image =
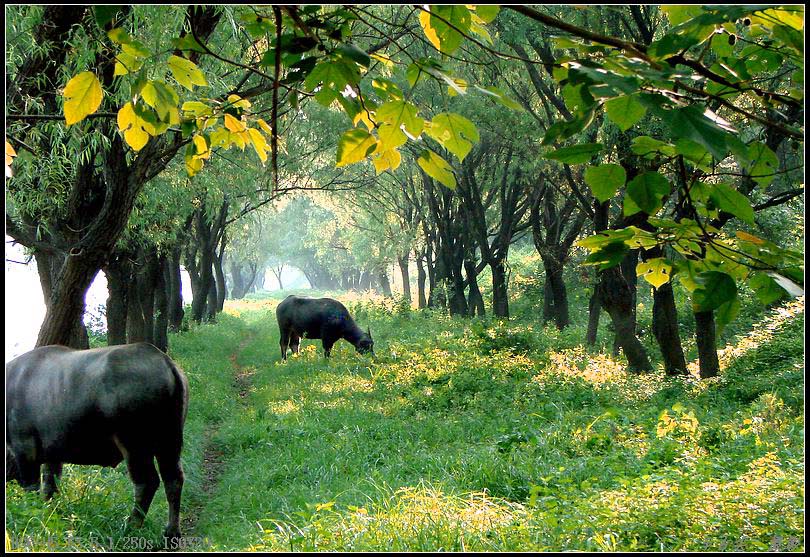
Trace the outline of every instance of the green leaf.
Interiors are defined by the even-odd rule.
[[[585,182],[590,188],[596,198],[601,202],[606,201],[612,197],[620,187],[624,186],[626,179],[626,171],[622,166],[614,164],[604,164],[594,167],[588,167],[585,171]]]
[[[451,167],[443,158],[431,150],[426,148],[422,153],[417,160],[418,165],[423,169],[426,174],[451,189],[455,190],[457,183]]]
[[[588,265],[595,265],[598,269],[603,270],[616,266],[624,259],[630,248],[623,242],[614,242],[607,245],[598,250],[593,252],[584,260],[583,264]]]
[[[682,138],[677,140],[675,147],[675,153],[681,155],[688,160],[694,163],[697,167],[707,171],[711,169],[711,165],[712,159],[708,151],[700,144],[689,139]]]
[[[580,164],[590,161],[592,157],[603,149],[604,145],[600,143],[586,143],[562,148],[546,155],[542,158],[550,159],[569,164]]]
[[[696,312],[710,311],[715,310],[724,304],[736,298],[737,294],[736,284],[733,278],[725,273],[717,271],[706,271],[698,274],[694,279],[698,286],[693,293],[693,301]]]
[[[475,12],[485,23],[491,23],[495,19],[499,12],[500,8],[498,5],[477,5]]]
[[[739,300],[736,296],[735,298],[724,303],[716,309],[715,314],[716,334],[719,336],[730,322],[734,320],[739,313],[741,305]]]
[[[625,95],[610,100],[605,103],[605,108],[608,118],[614,122],[622,131],[626,131],[643,118],[647,109],[639,101],[636,95]]]
[[[316,100],[321,104],[328,107],[345,88],[347,84],[356,85],[360,78],[359,72],[355,64],[347,64],[345,60],[332,60],[326,59],[318,63],[304,81],[304,87],[306,91],[313,91],[319,84],[322,88],[315,96]]]
[[[115,16],[120,10],[122,6],[118,5],[100,5],[92,7],[97,25],[103,31],[105,26],[113,20]]]
[[[567,107],[571,112],[584,111],[591,107],[595,102],[593,97],[589,91],[587,85],[582,83],[576,85],[569,83],[562,88],[561,94]]]
[[[657,211],[663,207],[663,198],[671,192],[671,186],[668,180],[663,176],[656,172],[646,172],[631,180],[628,184],[626,192],[628,197],[634,202],[635,206],[649,215],[654,215]],[[628,216],[638,211],[628,212],[628,207],[625,203],[625,216]],[[631,210],[636,208],[631,206]]]
[[[668,124],[674,137],[684,137],[692,140],[702,145],[718,160],[723,160],[732,149],[745,148],[742,144],[732,133],[738,133],[734,129],[726,125],[721,126],[722,121],[704,108],[696,105],[673,110]]]
[[[345,132],[339,141],[337,151],[337,161],[336,166],[339,167],[362,161],[376,148],[377,140],[365,130],[361,128],[355,128]]]
[[[717,207],[726,212],[734,215],[746,222],[754,224],[754,211],[748,198],[731,187],[725,184],[712,184],[709,196],[715,203]]]
[[[420,12],[419,20],[426,36],[434,46],[444,54],[452,54],[461,44],[464,38],[464,34],[469,33],[471,22],[470,10],[465,5],[430,5],[430,12]]]
[[[370,56],[363,50],[352,44],[341,44],[335,51],[342,57],[357,63],[367,68],[370,66],[371,60]]]
[[[772,272],[767,273],[775,280],[777,284],[787,292],[790,296],[795,297],[804,296],[804,289],[794,281],[778,273]],[[788,269],[783,269],[784,273]],[[798,279],[802,278],[800,275]]]
[[[64,112],[67,126],[77,123],[96,111],[99,107],[103,98],[103,92],[100,82],[93,73],[88,71],[80,73],[73,77],[67,84],[64,90]]]
[[[634,237],[634,232],[630,227],[616,230],[604,230],[592,236],[583,239],[576,242],[576,244],[589,250],[599,249],[611,243],[618,242],[626,242],[630,240]]]
[[[768,305],[784,297],[785,291],[773,278],[766,273],[762,272],[754,272],[748,282],[750,286],[754,291],[757,297],[763,304]]]
[[[652,156],[656,156],[659,154],[666,156],[673,156],[675,153],[675,146],[666,142],[660,141],[648,136],[640,136],[633,139],[631,143],[631,150],[635,154],[649,158]]]
[[[479,135],[475,126],[471,121],[460,115],[455,113],[441,113],[433,118],[429,127],[424,131],[433,138],[449,151],[455,155],[461,162],[471,150],[473,142],[479,142]]]
[[[194,85],[203,86],[207,85],[203,72],[199,69],[195,63],[184,58],[173,55],[168,59],[168,65],[171,72],[178,83],[192,91]]]
[[[377,108],[375,112],[376,119],[380,122],[388,123],[397,128],[404,126],[408,133],[415,138],[421,134],[424,128],[425,120],[418,116],[418,107],[411,103],[404,100],[395,100],[384,103]]]
[[[172,87],[160,81],[151,81],[143,87],[141,94],[144,101],[150,106],[156,110],[161,120],[168,121],[171,109],[176,109],[179,99],[178,95]]]
[[[764,187],[768,185],[773,181],[775,173],[778,171],[779,163],[777,156],[768,146],[761,142],[755,141],[749,145],[749,150],[748,157],[751,162],[748,172],[752,178],[759,186]]]
[[[485,87],[475,86],[476,89],[493,98],[498,102],[503,105],[514,110],[523,111],[523,106],[510,98],[500,89],[496,87]]]

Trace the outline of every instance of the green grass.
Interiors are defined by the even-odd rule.
[[[377,357],[360,356],[346,342],[338,342],[329,361],[323,358],[320,342],[304,340],[302,354],[280,363],[274,296],[256,295],[228,305],[219,322],[171,337],[171,354],[190,377],[191,401],[183,458],[187,479],[183,502],[188,535],[199,550],[343,551],[751,550],[804,549],[803,306],[794,304],[791,318],[773,311],[721,357],[726,369],[721,377],[706,381],[625,374],[622,359],[579,346],[584,335],[580,322],[562,333],[531,322],[528,311],[508,322],[454,319],[375,298],[342,297],[362,327],[371,325]],[[68,466],[60,495],[47,503],[11,483],[7,496],[7,531],[12,549],[124,549],[120,540],[132,535],[157,540],[166,516],[165,500],[159,491],[143,531],[125,531],[123,525],[133,500],[123,465],[114,470]],[[203,461],[216,454],[218,465]]]

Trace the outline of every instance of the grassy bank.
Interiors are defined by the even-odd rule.
[[[620,359],[580,347],[583,332],[576,326],[562,333],[521,318],[506,322],[454,319],[371,298],[343,297],[362,327],[372,326],[376,357],[359,356],[345,341],[337,344],[330,360],[324,360],[319,341],[304,341],[302,353],[282,364],[273,309],[279,300],[258,297],[229,303],[218,323],[173,336],[171,354],[189,375],[192,399],[183,458],[187,479],[183,502],[185,532],[197,549],[254,550],[727,550],[802,549],[804,535],[803,304],[772,312],[723,353],[724,376],[710,381],[627,375]],[[7,529],[12,549],[123,549],[129,535],[158,540],[167,512],[161,489],[143,530],[125,531],[123,524],[133,501],[123,465],[114,470],[67,466],[61,494],[47,503],[13,485],[7,486]]]

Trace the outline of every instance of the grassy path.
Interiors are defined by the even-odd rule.
[[[182,530],[186,537],[199,538],[197,530],[197,520],[204,505],[214,491],[225,464],[223,451],[214,442],[219,427],[218,425],[204,431],[202,466],[203,474],[203,482],[200,488],[204,495],[204,500],[196,500],[194,506],[186,510],[182,517]],[[245,405],[245,400],[250,387],[251,370],[246,369],[238,363],[239,355],[255,336],[255,331],[249,331],[247,337],[242,340],[237,348],[229,357],[232,369],[234,380],[233,384],[241,402]]]

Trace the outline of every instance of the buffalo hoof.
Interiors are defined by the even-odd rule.
[[[182,548],[183,542],[181,534],[179,528],[175,527],[167,526],[163,533],[164,548],[169,549],[178,549]]]

